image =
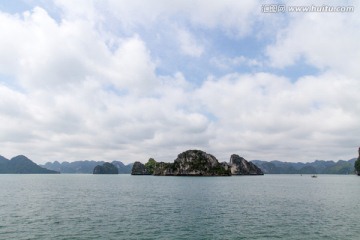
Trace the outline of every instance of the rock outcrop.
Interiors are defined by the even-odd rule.
[[[230,156],[230,162],[231,174],[234,175],[264,175],[264,174],[261,169],[251,162],[249,162],[243,158],[238,155],[234,154]]]
[[[110,163],[105,163],[102,165],[98,165],[94,168],[93,173],[94,174],[118,174],[118,168],[112,164]]]
[[[165,176],[171,175],[172,176],[230,176],[231,174],[230,169],[225,168],[213,155],[207,153],[200,150],[188,150],[178,155],[177,159],[174,160],[174,163],[158,163],[155,168],[154,175]]]
[[[138,161],[136,161],[133,165],[131,173],[131,175],[151,175],[154,173],[150,171],[145,167],[145,165],[144,164]]]

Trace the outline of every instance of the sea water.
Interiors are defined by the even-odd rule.
[[[59,175],[0,175],[0,239],[360,239],[360,177],[352,175],[318,175],[318,178],[312,178],[308,175],[280,175],[217,177],[169,177],[114,175],[80,175],[63,174]]]

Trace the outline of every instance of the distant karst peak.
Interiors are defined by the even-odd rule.
[[[262,171],[252,163],[245,160],[237,155],[233,154],[230,159],[230,163],[223,162],[221,163],[212,155],[200,150],[187,150],[187,151],[180,153],[173,163],[157,162],[153,159],[150,159],[145,165],[140,162],[135,162],[132,171],[132,175],[145,175],[168,176],[220,176],[243,175],[263,175]],[[150,165],[150,160],[152,161]]]

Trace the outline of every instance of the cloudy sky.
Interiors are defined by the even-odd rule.
[[[0,154],[8,158],[22,153],[38,163],[50,161],[99,160],[120,160],[126,163],[137,161],[145,162],[150,156],[160,161],[173,161],[179,153],[188,149],[201,149],[216,156],[221,161],[228,161],[231,154],[236,153],[250,160],[254,159],[305,162],[317,159],[349,159],[357,156],[357,149],[360,144],[360,4],[356,1],[286,1],[286,5],[305,5],[354,6],[354,13],[305,12],[262,13],[263,4],[283,3],[279,1],[250,1],[227,0],[217,1],[195,0],[155,0],[151,1],[129,0],[90,1],[86,0],[32,1],[0,1]]]

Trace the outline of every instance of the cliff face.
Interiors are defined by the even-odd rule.
[[[235,154],[232,154],[230,158],[230,166],[232,175],[262,175],[264,174],[261,169],[251,162],[249,162],[243,158]]]
[[[174,163],[158,163],[155,168],[154,175],[159,175],[166,176],[164,175],[185,176],[230,176],[231,174],[230,169],[226,169],[214,156],[205,152],[198,150],[189,150],[178,155],[177,159],[174,160]]]
[[[93,173],[94,174],[118,174],[118,168],[112,164],[110,163],[105,163],[102,165],[98,165],[94,168]]]
[[[153,173],[156,176],[170,176],[174,175],[174,164],[172,163],[158,162],[160,163],[157,163]]]

